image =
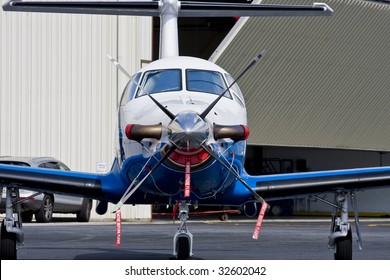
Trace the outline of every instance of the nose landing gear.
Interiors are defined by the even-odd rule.
[[[173,241],[173,256],[178,259],[190,259],[193,255],[192,251],[193,243],[193,236],[188,230],[186,224],[188,217],[189,209],[188,205],[186,201],[181,201],[179,205],[179,212],[178,216],[181,221],[181,225],[180,227],[174,236]]]

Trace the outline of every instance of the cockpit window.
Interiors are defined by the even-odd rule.
[[[226,90],[226,84],[221,73],[214,71],[204,70],[186,69],[187,83],[187,90],[190,91],[202,92],[220,95]],[[225,92],[227,97],[231,98],[229,92]]]
[[[164,69],[162,70],[154,70],[145,72],[141,84],[138,94],[138,96],[142,96],[146,94],[151,94],[164,92],[175,91],[181,91],[182,87],[181,70],[179,69]]]
[[[120,104],[123,106],[128,102],[133,99],[136,92],[140,77],[141,77],[141,73],[136,73],[128,83],[123,93]]]
[[[225,76],[227,80],[229,86],[232,85],[229,90],[233,94],[235,98],[234,99],[243,107],[245,107],[245,104],[243,96],[241,91],[237,83],[233,84],[234,83],[234,79],[229,74],[225,74]]]

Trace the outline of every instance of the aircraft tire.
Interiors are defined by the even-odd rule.
[[[89,222],[91,214],[92,202],[92,200],[90,199],[83,199],[81,209],[76,215],[77,221],[80,222]]]
[[[180,236],[182,237],[178,237],[177,244],[177,259],[183,260],[185,259],[189,259],[190,255],[190,239],[184,236]]]
[[[336,247],[336,251],[334,254],[334,259],[337,260],[352,260],[352,233],[351,228],[348,232],[347,236],[336,239],[335,243]]]
[[[51,222],[53,213],[54,203],[53,198],[51,195],[45,194],[43,199],[42,201],[41,208],[35,212],[35,216],[36,222],[41,223],[47,223]]]
[[[16,240],[16,234],[14,233],[10,233],[6,231],[6,228],[3,220],[2,224],[1,225],[1,260],[15,260],[17,259]]]

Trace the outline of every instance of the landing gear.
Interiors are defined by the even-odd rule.
[[[5,219],[1,224],[1,260],[16,260],[17,258],[16,242],[17,238],[15,233],[11,233],[7,231],[5,223]]]
[[[6,187],[6,215],[4,219],[1,224],[1,242],[0,251],[2,260],[8,260],[17,258],[17,245],[22,244],[24,239],[24,234],[22,230],[22,224],[21,207],[19,202],[19,189],[11,187]]]
[[[334,257],[335,260],[352,260],[352,233],[351,229],[349,229],[346,237],[340,237],[335,240]]]
[[[357,240],[360,251],[362,248],[360,234],[358,213],[357,206],[356,196],[354,192],[349,193],[339,193],[335,194],[334,206],[334,210],[332,215],[332,219],[331,230],[329,238],[329,248],[333,250],[335,260],[352,260],[352,232],[350,224],[348,220],[349,197],[354,213],[355,223],[357,235]]]
[[[362,245],[359,225],[358,210],[356,196],[355,191],[347,192],[339,192],[335,194],[334,204],[322,198],[314,196],[319,200],[329,205],[333,206],[333,211],[332,215],[331,228],[329,238],[328,246],[334,253],[334,260],[352,260],[352,233],[351,226],[348,219],[349,199],[354,213],[354,217],[357,236],[357,242],[360,250],[362,250]]]
[[[188,205],[186,201],[181,201],[179,205],[179,212],[178,216],[181,221],[181,225],[175,235],[173,239],[173,256],[178,259],[188,259],[193,256],[192,250],[193,242],[193,235],[187,230],[186,222],[189,216],[188,215],[189,210]]]

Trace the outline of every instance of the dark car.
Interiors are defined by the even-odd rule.
[[[20,197],[21,199],[33,196],[21,204],[22,208],[22,220],[25,222],[31,222],[34,214],[36,222],[45,223],[51,222],[53,213],[76,213],[77,221],[82,222],[89,222],[92,205],[92,200],[84,198],[73,196],[57,194],[44,193],[34,196],[36,192],[20,189]],[[34,167],[64,170],[70,170],[63,162],[51,157],[0,157],[0,164],[9,164],[13,165]],[[0,212],[5,213],[5,187],[3,190],[0,207]]]

